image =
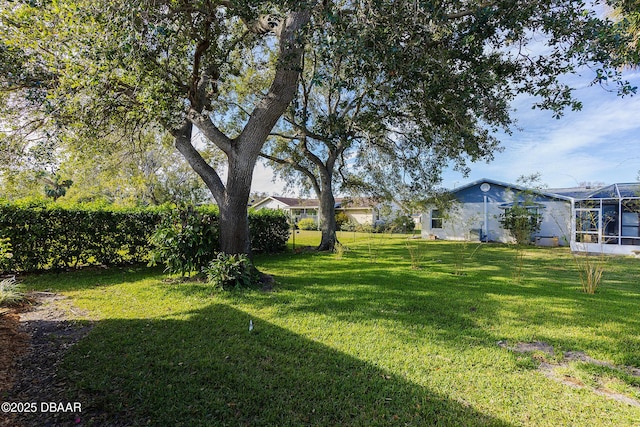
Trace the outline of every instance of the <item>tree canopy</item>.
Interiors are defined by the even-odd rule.
[[[280,126],[299,145],[303,134],[309,151],[319,159],[324,150],[334,156],[339,168],[360,153],[385,153],[389,159],[423,163],[436,173],[442,161],[489,157],[498,144],[491,131],[512,128],[509,103],[519,92],[537,96],[539,106],[560,114],[564,108],[580,108],[561,76],[585,66],[593,67],[593,81],[616,80],[618,60],[610,54],[621,41],[611,22],[601,19],[581,1],[552,0],[530,1],[498,0],[494,1],[292,0],[132,0],[125,3],[113,0],[2,0],[0,27],[1,91],[4,121],[3,153],[12,156],[43,141],[81,135],[100,142],[100,137],[123,129],[133,134],[157,125],[173,136],[175,146],[206,185],[220,207],[221,249],[231,254],[250,251],[246,215],[253,168],[264,143],[289,106],[293,104],[289,119]],[[224,170],[210,164],[202,152],[212,146],[227,158]],[[194,126],[203,137],[200,144],[194,138]],[[31,138],[16,139],[17,134],[30,134]],[[632,89],[621,83],[622,94]]]
[[[106,0],[80,1],[4,1],[1,17],[3,56],[19,58],[23,65],[3,71],[3,87],[11,107],[29,112],[28,120],[39,125],[34,135],[41,137],[44,132],[68,132],[97,137],[119,130],[138,132],[153,125],[161,127],[173,135],[176,147],[202,179],[220,206],[221,216],[221,250],[231,253],[249,252],[248,226],[246,217],[252,170],[265,138],[293,97],[299,70],[301,30],[308,21],[314,2],[294,1],[174,1],[136,0],[125,2]],[[278,60],[271,69],[271,84],[255,95],[250,117],[242,125],[225,134],[225,123],[234,119],[228,114],[226,94],[235,91],[228,83],[229,78],[246,70],[260,67],[260,53],[267,43],[278,47]],[[222,172],[207,162],[193,138],[194,124],[209,144],[213,145],[227,157],[226,182],[222,180]],[[34,138],[21,141],[12,140],[12,150],[17,151],[33,144]],[[13,122],[16,128],[26,128],[19,120]]]
[[[609,54],[619,47],[620,38],[613,23],[601,19],[582,2],[405,2],[370,1],[349,3],[352,9],[331,8],[321,26],[313,21],[304,56],[304,69],[295,100],[262,153],[281,175],[291,182],[301,183],[314,190],[320,199],[323,235],[320,248],[330,249],[335,241],[334,200],[334,182],[346,189],[393,199],[402,204],[404,198],[420,193],[424,196],[438,183],[444,166],[451,163],[460,170],[467,171],[467,161],[489,160],[500,145],[495,132],[501,130],[509,134],[514,126],[509,102],[522,93],[536,96],[536,107],[552,110],[558,118],[566,108],[579,109],[581,105],[563,79],[566,74],[588,67],[593,68],[592,82],[616,80],[616,59]],[[619,81],[622,95],[634,90]]]

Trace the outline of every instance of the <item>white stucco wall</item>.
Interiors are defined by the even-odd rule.
[[[348,209],[346,210],[338,210],[338,212],[344,212],[349,218],[351,220],[359,224],[373,224],[373,218],[371,210],[367,209],[361,209],[363,210],[355,209]]]
[[[500,208],[498,203],[487,203],[485,212],[485,203],[464,203],[456,210],[449,213],[450,219],[444,220],[442,228],[432,228],[432,210],[428,210],[423,216],[422,225],[422,238],[428,238],[432,236],[444,240],[480,240],[480,234],[487,231],[489,241],[509,243],[514,241],[507,230],[503,229],[500,223],[500,216],[505,210]],[[540,210],[543,216],[540,231],[534,236],[557,237],[561,245],[567,245],[570,236],[571,216],[571,209],[568,202],[557,201],[544,203],[545,208]]]

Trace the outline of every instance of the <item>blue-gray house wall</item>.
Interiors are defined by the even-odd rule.
[[[534,237],[538,237],[537,241],[546,244],[556,243],[564,246],[569,243],[571,222],[571,206],[570,199],[562,196],[531,190],[518,186],[487,179],[482,179],[455,189],[451,192],[457,202],[444,214],[433,207],[423,214],[422,234],[423,238],[435,238],[447,240],[475,240],[505,242],[513,242],[512,236],[500,224],[500,216],[510,205],[528,200],[535,203],[542,218],[541,228]]]

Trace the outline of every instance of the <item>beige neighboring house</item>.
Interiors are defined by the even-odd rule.
[[[256,210],[269,209],[282,210],[287,212],[289,216],[293,217],[296,222],[305,218],[311,218],[318,221],[319,199],[314,199],[294,198],[275,196],[270,196],[258,202],[251,207]],[[335,198],[335,205],[336,213],[344,212],[352,222],[359,224],[372,224],[382,219],[380,215],[380,204],[369,199],[361,198]]]

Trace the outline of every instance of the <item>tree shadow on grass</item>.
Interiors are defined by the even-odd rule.
[[[102,286],[112,286],[124,283],[131,283],[142,282],[152,279],[160,279],[164,275],[162,266],[149,267],[145,265],[140,264],[130,266],[109,268],[97,267],[61,272],[51,272],[28,274],[21,277],[22,282],[27,288],[36,290],[53,289],[59,292],[69,292],[95,288]]]
[[[186,319],[140,320],[107,320],[99,322],[89,336],[72,349],[63,366],[63,375],[74,388],[69,392],[70,399],[84,403],[82,417],[99,425],[183,425],[188,426],[237,425],[267,426],[306,425],[483,425],[506,426],[505,422],[479,412],[466,404],[452,400],[360,360],[256,318],[251,319],[255,328],[249,332],[249,315],[225,305],[214,305],[187,314]]]

